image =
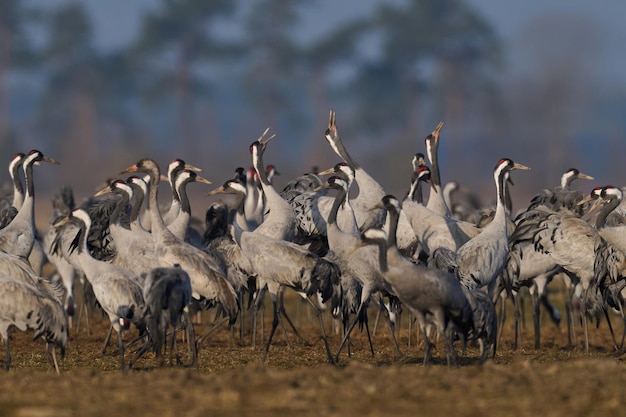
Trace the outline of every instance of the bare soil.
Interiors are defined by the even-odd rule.
[[[442,340],[437,342],[432,365],[426,369],[422,364],[423,348],[413,331],[409,348],[407,317],[403,317],[399,337],[403,356],[397,357],[387,325],[381,321],[373,338],[375,356],[370,354],[365,332],[355,330],[350,358],[343,351],[339,365],[328,365],[316,319],[295,297],[290,299],[289,311],[305,341],[298,341],[292,331],[288,332],[291,347],[287,346],[285,335],[279,327],[265,364],[261,364],[262,342],[252,349],[249,334],[242,341],[228,329],[220,328],[201,345],[198,369],[186,366],[158,367],[153,353],[145,355],[125,374],[119,371],[119,357],[113,343],[104,356],[100,352],[109,325],[101,316],[92,317],[90,335],[83,320],[78,331],[74,327],[70,349],[61,363],[61,375],[57,375],[45,359],[43,341],[32,341],[32,333],[14,332],[11,342],[13,361],[10,371],[0,374],[0,416],[208,416],[377,416],[382,415],[477,416],[490,415],[577,416],[623,414],[624,388],[626,384],[626,368],[621,357],[614,354],[613,345],[606,323],[590,327],[591,353],[584,354],[582,327],[576,327],[577,340],[575,346],[568,346],[566,323],[556,327],[544,317],[542,325],[542,349],[533,349],[532,318],[527,316],[519,348],[513,349],[512,315],[507,319],[496,357],[480,367],[476,348],[470,347],[458,367],[447,367]],[[198,337],[211,327],[212,312],[205,312],[195,331]],[[331,319],[326,317],[326,326],[333,351],[339,347],[340,336],[332,331]],[[616,318],[613,323],[619,336],[623,329]],[[133,329],[125,339],[129,340],[137,334]],[[271,318],[266,312],[266,333]],[[178,346],[185,351],[182,338]],[[372,328],[376,316],[371,314]]]

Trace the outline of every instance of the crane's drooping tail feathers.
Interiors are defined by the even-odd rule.
[[[234,324],[240,311],[240,307],[239,303],[238,298],[232,286],[226,279],[225,277],[219,276],[217,280],[219,287],[219,291],[218,300],[224,312],[229,318],[229,326]]]
[[[456,275],[459,268],[455,252],[445,247],[435,248],[428,262],[428,267],[437,269],[447,271]]]
[[[472,325],[470,329],[469,338],[473,340],[478,340],[481,344],[481,362],[485,361],[490,351],[494,356],[497,348],[497,330],[498,326],[497,317],[494,304],[486,292],[476,289],[469,289],[462,286],[471,310],[471,320]]]
[[[320,258],[318,262],[315,265],[312,272],[312,277],[318,281],[318,289],[322,296],[322,301],[324,303],[332,297],[336,287],[340,284],[341,273],[339,267],[335,264],[324,259]]]
[[[40,308],[37,312],[34,318],[31,311],[27,316],[29,327],[34,329],[34,335],[33,340],[42,337],[49,343],[59,348],[63,357],[68,344],[69,337],[67,317],[61,304],[44,296],[39,297]]]

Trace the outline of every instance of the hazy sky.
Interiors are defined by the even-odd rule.
[[[589,53],[589,59],[594,61],[591,66],[598,76],[621,82],[626,82],[626,26],[623,22],[626,11],[626,1],[608,0],[597,2],[586,0],[528,0],[515,2],[496,0],[466,0],[490,20],[503,39],[509,64],[508,70],[513,72],[533,71],[534,48],[525,41],[542,19],[548,19],[541,32],[545,41],[555,49],[576,48],[581,39],[591,33],[596,41],[595,45],[580,51],[583,61]],[[135,36],[140,16],[145,11],[158,5],[158,0],[32,0],[33,4],[53,6],[71,1],[82,1],[93,14],[98,45],[106,47],[123,45]],[[366,14],[383,0],[315,0],[310,8],[310,19],[301,25],[300,37],[312,36],[345,17]],[[558,25],[552,25],[561,19],[580,21],[580,33],[559,33]],[[541,39],[533,41],[543,43]]]

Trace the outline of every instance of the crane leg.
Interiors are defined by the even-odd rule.
[[[266,343],[263,357],[261,362],[265,363],[266,359],[272,339],[276,329],[279,323],[279,315],[280,313],[277,304],[277,300],[273,298],[273,316],[272,327],[270,331],[269,336]]]
[[[540,349],[540,306],[539,297],[537,297],[533,294],[531,294],[533,305],[533,319],[534,331],[535,343],[534,345],[535,349]]]
[[[585,354],[589,354],[589,346],[588,325],[588,321],[585,316],[586,310],[587,297],[587,293],[588,289],[583,289],[583,295],[582,308],[583,314],[582,314],[585,342],[585,346],[584,350]]]
[[[328,362],[332,365],[335,365],[335,362],[329,346],[327,337],[325,331],[323,317],[323,313],[321,309],[320,309],[307,297],[306,299],[309,303],[314,309],[318,318],[320,325],[323,340],[327,355]]]
[[[111,338],[113,329],[113,325],[111,325],[108,332],[104,342],[103,346],[101,350],[101,354],[104,355],[105,353]]]
[[[5,364],[4,366],[6,371],[8,371],[10,367],[12,359],[10,350],[9,341],[8,335],[4,336],[3,337],[3,342],[5,350]]]
[[[118,332],[118,346],[120,354],[120,369],[124,374],[127,370],[124,361],[124,352],[125,352],[123,340],[122,335],[122,330],[121,330],[119,331]]]
[[[350,325],[348,329],[344,334],[342,341],[335,356],[335,361],[338,362],[341,351],[345,345],[349,338],[352,331],[356,325],[359,319],[359,316],[364,308],[365,303],[362,302],[360,305],[356,315],[354,319]]]
[[[195,343],[196,347],[196,350],[198,350],[201,343],[209,336],[229,320],[229,317],[225,317],[213,325],[211,329],[206,333],[199,338]]]
[[[198,367],[197,348],[195,342],[195,329],[190,317],[187,311],[185,311],[184,315],[186,323],[185,329],[187,334],[188,349],[188,353],[191,359],[191,365],[197,369]]]

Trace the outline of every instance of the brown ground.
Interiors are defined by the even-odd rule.
[[[582,353],[582,330],[578,328],[578,347],[567,347],[567,332],[564,323],[558,329],[545,319],[542,328],[542,350],[532,349],[532,321],[527,318],[520,349],[512,350],[513,335],[511,321],[507,323],[496,358],[479,367],[475,359],[477,352],[470,348],[460,368],[448,368],[443,357],[443,346],[439,341],[431,368],[422,367],[423,350],[413,334],[412,347],[407,347],[408,331],[405,318],[400,334],[400,342],[404,357],[396,358],[387,327],[380,324],[374,339],[375,357],[370,356],[365,333],[355,332],[352,359],[343,354],[339,366],[328,366],[314,317],[308,318],[305,306],[291,301],[291,313],[307,342],[298,342],[290,332],[291,349],[287,347],[284,334],[278,330],[265,365],[261,365],[262,348],[251,349],[248,337],[241,347],[225,328],[216,332],[201,347],[198,370],[182,367],[157,368],[154,356],[150,354],[139,360],[134,369],[125,375],[118,370],[118,357],[111,346],[107,355],[101,356],[99,352],[108,327],[104,319],[92,319],[92,335],[88,335],[83,321],[78,332],[74,331],[71,348],[61,365],[61,375],[57,376],[44,359],[42,340],[32,341],[32,335],[15,331],[12,343],[13,363],[10,371],[0,377],[0,416],[130,416],[143,415],[166,416],[182,415],[189,416],[290,416],[295,415],[340,416],[417,415],[438,416],[526,415],[565,416],[622,414],[626,369],[621,359],[612,355],[611,339],[605,322],[598,329],[591,327],[591,354]],[[331,335],[331,349],[336,350],[340,341],[339,335]],[[207,330],[209,324],[196,326],[197,336]],[[620,332],[619,320],[612,320]],[[210,318],[207,313],[203,318],[206,324]]]

